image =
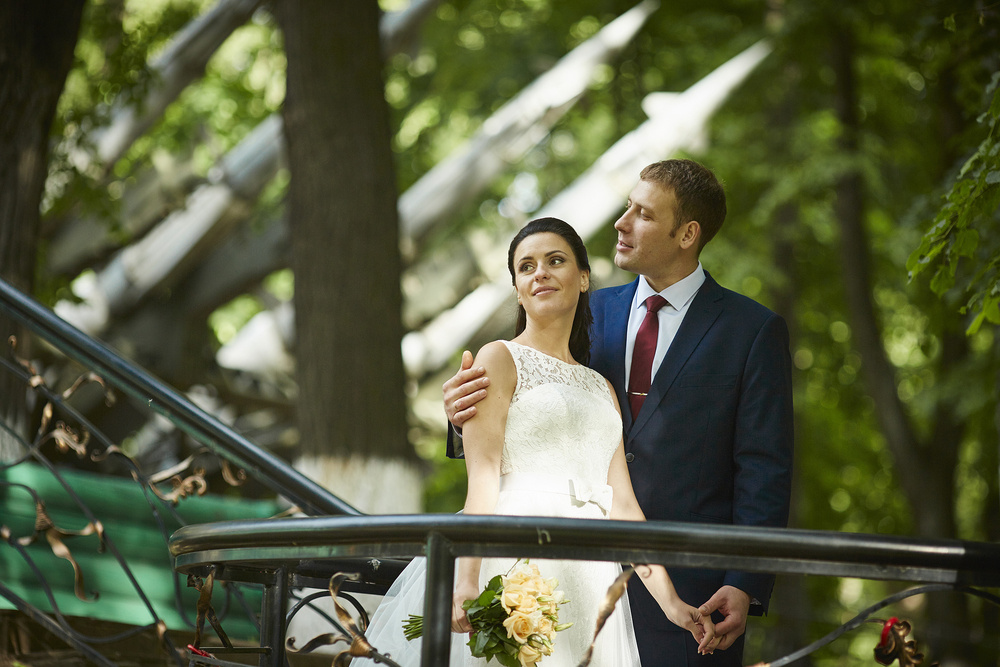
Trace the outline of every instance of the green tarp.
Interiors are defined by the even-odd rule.
[[[57,471],[71,489],[71,494],[50,471],[39,465],[24,463],[0,472],[0,523],[9,529],[12,539],[31,536],[36,521],[35,500],[20,484],[34,490],[57,528],[75,532],[88,526],[89,519],[71,495],[75,494],[102,525],[109,542],[102,552],[97,535],[64,537],[64,542],[80,566],[88,602],[74,595],[74,571],[70,562],[54,555],[44,533],[24,550],[49,587],[58,608],[64,616],[98,619],[132,625],[147,625],[155,620],[114,554],[113,544],[157,614],[171,630],[192,629],[198,592],[186,587],[186,577],[175,576],[164,536],[140,486],[129,479],[65,469]],[[175,509],[185,524],[272,516],[282,509],[275,500],[247,500],[209,494],[182,499]],[[7,542],[0,542],[0,581],[16,595],[49,614],[54,611],[39,577],[17,549]],[[256,629],[233,599],[222,625],[233,638],[256,638]],[[154,498],[154,504],[168,536],[181,525],[164,502]],[[259,611],[260,590],[241,586],[251,610]],[[216,585],[212,603],[220,615],[226,604],[224,588]],[[186,620],[176,606],[175,586],[180,588]],[[0,609],[16,609],[11,601],[0,595]]]

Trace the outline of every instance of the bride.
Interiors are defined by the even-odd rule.
[[[514,340],[490,342],[479,351],[475,363],[485,369],[492,387],[462,431],[469,486],[464,509],[465,514],[524,515],[645,521],[634,495],[624,455],[620,407],[608,381],[584,365],[589,357],[589,262],[583,242],[570,225],[552,217],[529,222],[511,241],[507,260],[519,306]],[[560,609],[560,622],[573,622],[573,626],[556,634],[553,654],[543,659],[545,667],[577,666],[593,639],[600,603],[621,569],[618,563],[532,559],[545,578],[554,577],[570,602]],[[422,614],[424,559],[415,559],[394,584],[375,613],[366,635],[373,647],[402,665],[420,664],[420,642],[403,640],[402,624],[410,614]],[[690,631],[699,643],[699,652],[710,653],[715,643],[713,622],[679,598],[663,566],[640,566],[647,587],[671,622]],[[508,572],[516,559],[462,557],[458,559],[452,610],[452,632],[468,634],[472,629],[461,603],[478,596],[492,576]],[[627,599],[624,595],[598,636],[591,664],[602,667],[632,667],[640,665]],[[465,634],[454,635],[451,665],[483,665],[485,660],[470,656]]]

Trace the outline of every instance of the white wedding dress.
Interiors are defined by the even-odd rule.
[[[543,516],[606,519],[611,509],[612,489],[607,483],[610,462],[622,437],[621,420],[604,377],[585,366],[569,364],[517,343],[504,341],[514,360],[518,380],[508,413],[501,463],[500,491],[495,513],[499,515]],[[573,622],[574,626],[556,634],[553,654],[540,660],[541,667],[576,667],[593,639],[598,609],[608,589],[622,569],[618,563],[540,559],[532,558],[544,578],[555,577],[569,602],[560,608],[560,623]],[[401,627],[410,614],[423,615],[425,559],[417,557],[399,576],[379,606],[366,633],[371,645],[404,667],[417,667],[420,663],[421,641],[406,641]],[[626,596],[622,597],[599,635],[591,663],[592,667],[638,667],[640,663]],[[483,667],[487,661],[470,656],[467,634],[453,634],[450,665]],[[480,579],[481,589],[494,575],[506,573],[516,561],[508,558],[483,558]]]

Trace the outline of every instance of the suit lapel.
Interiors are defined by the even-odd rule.
[[[706,271],[706,280],[695,297],[651,384],[650,391],[635,421],[634,427],[629,430],[629,435],[634,436],[648,421],[688,360],[695,351],[702,339],[723,310],[719,301],[725,293]]]
[[[622,410],[623,422],[625,430],[629,429],[632,418],[628,406],[627,393],[625,385],[625,354],[629,312],[634,294],[637,288],[638,278],[631,283],[618,287],[614,298],[608,300],[606,308],[605,321],[605,342],[610,358],[613,362],[613,370],[612,377],[608,378],[614,388]]]

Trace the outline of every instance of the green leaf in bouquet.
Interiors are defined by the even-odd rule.
[[[478,604],[484,607],[488,605],[495,599],[497,594],[496,591],[487,589],[482,592],[477,600]]]
[[[503,607],[498,603],[489,607],[483,608],[477,616],[480,624],[484,626],[500,624],[507,618],[507,614]]]
[[[473,655],[477,657],[482,657],[492,633],[481,631],[473,634],[469,641],[469,645]]]
[[[495,656],[498,662],[505,667],[520,667],[519,661],[517,659],[515,655],[511,655],[506,653],[499,653]]]

